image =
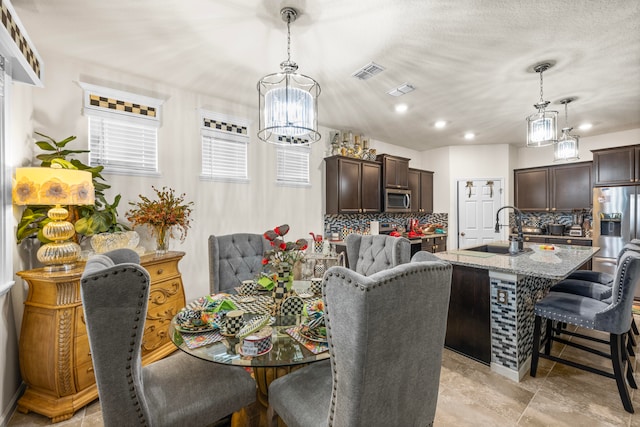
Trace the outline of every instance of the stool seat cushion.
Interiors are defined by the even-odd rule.
[[[548,319],[569,323],[591,329],[596,329],[596,314],[604,310],[610,305],[601,301],[592,298],[561,292],[551,292],[546,296],[535,304],[535,314]]]
[[[596,299],[602,301],[612,296],[612,286],[585,280],[581,280],[569,278],[559,282],[551,288],[551,292],[563,292]]]
[[[572,279],[583,280],[600,284],[612,286],[615,277],[611,274],[601,272],[586,270],[577,270],[569,275],[567,279]]]

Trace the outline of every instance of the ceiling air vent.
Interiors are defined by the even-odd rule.
[[[387,92],[389,95],[393,96],[398,97],[413,91],[416,90],[414,86],[408,83],[403,83],[403,84]]]
[[[377,74],[381,73],[385,68],[381,66],[372,62],[369,63],[351,75],[361,80],[365,80],[370,78]]]

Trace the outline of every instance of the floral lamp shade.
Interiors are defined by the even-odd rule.
[[[68,216],[68,210],[62,206],[75,205],[94,205],[95,194],[91,173],[87,171],[50,167],[28,167],[16,169],[15,183],[13,189],[13,200],[16,205],[33,205],[40,206],[53,205],[46,215],[51,219],[42,229],[42,235],[51,242],[41,246],[37,253],[37,258],[45,267],[45,271],[67,271],[74,267],[80,255],[81,250],[78,244],[70,240],[75,234],[74,225],[66,220]]]
[[[35,167],[16,168],[16,176],[13,191],[13,202],[18,205],[93,205],[95,194],[91,173],[87,171],[57,168]]]

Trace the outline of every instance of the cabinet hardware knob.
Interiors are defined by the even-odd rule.
[[[165,271],[162,269],[158,269],[157,272],[157,274],[161,274]]]
[[[93,372],[94,368],[93,370],[93,367],[91,367],[87,368],[87,370],[88,374],[89,372]]]
[[[570,240],[569,238],[567,241],[567,244],[571,244],[572,242],[571,238]]]

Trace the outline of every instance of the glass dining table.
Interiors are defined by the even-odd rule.
[[[329,358],[328,343],[306,339],[298,333],[300,326],[306,318],[302,315],[270,316],[268,325],[271,329],[271,348],[262,355],[254,356],[243,355],[242,340],[235,337],[224,336],[217,331],[205,331],[201,333],[194,333],[188,332],[180,328],[177,313],[172,320],[168,332],[173,343],[182,351],[192,356],[215,363],[252,368],[257,385],[257,399],[264,407],[268,407],[268,386],[273,380],[311,363],[324,360]],[[242,304],[243,297],[229,294],[228,299],[234,301],[240,310],[244,311],[244,321],[248,322],[255,317],[265,315],[263,306],[267,308],[270,296],[257,296],[257,303],[264,302],[264,304]],[[307,304],[313,301],[307,299]]]

